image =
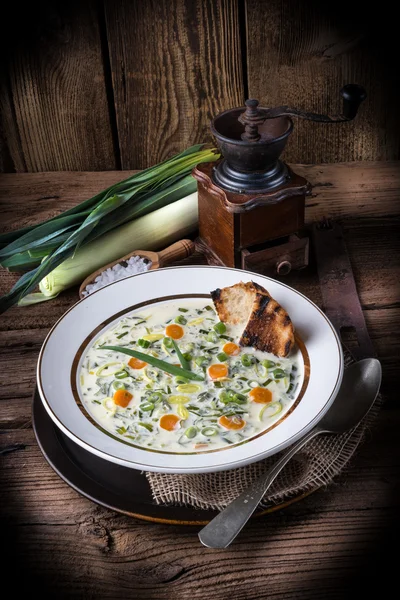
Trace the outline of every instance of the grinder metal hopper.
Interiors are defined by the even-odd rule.
[[[242,268],[273,274],[287,272],[294,268],[302,268],[308,264],[308,238],[300,235],[304,227],[305,196],[311,192],[311,183],[296,174],[280,158],[293,128],[293,117],[328,123],[338,123],[352,120],[356,116],[359,105],[367,96],[362,86],[351,84],[341,90],[343,101],[342,115],[322,115],[284,106],[273,108],[261,108],[257,100],[248,99],[245,107],[235,108],[221,113],[214,118],[211,124],[211,130],[218,144],[222,157],[217,163],[203,163],[194,169],[193,174],[198,181],[199,203],[199,237],[197,247],[206,254],[209,263]]]

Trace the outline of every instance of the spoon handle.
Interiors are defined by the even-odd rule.
[[[307,434],[295,444],[280,458],[274,466],[255,481],[250,487],[245,490],[202,529],[198,535],[202,545],[212,548],[224,548],[228,547],[242,529],[257,507],[266,492],[279,473],[292,457],[309,441],[317,435],[325,431],[316,427]]]

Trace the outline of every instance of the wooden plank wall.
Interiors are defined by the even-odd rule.
[[[22,12],[16,6],[3,22],[0,98],[0,170],[4,172],[133,169],[149,166],[194,143],[211,140],[208,121],[219,111],[242,104],[246,97],[257,97],[265,105],[289,104],[320,112],[340,110],[339,90],[345,82],[358,82],[368,89],[368,97],[356,121],[345,125],[322,125],[298,120],[284,158],[288,161],[308,163],[365,160],[400,159],[400,135],[397,117],[399,100],[398,50],[394,51],[394,25],[356,0],[347,5],[341,0],[326,5],[318,0],[85,0],[65,2],[42,0]]]

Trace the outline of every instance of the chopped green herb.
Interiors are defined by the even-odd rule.
[[[120,339],[122,338],[128,334],[127,330],[126,332],[124,332],[116,336],[118,338],[116,339]]]
[[[145,428],[146,429],[150,432],[154,431],[153,430],[153,426],[151,424],[142,422],[138,422],[138,425]]]

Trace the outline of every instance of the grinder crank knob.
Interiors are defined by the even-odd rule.
[[[354,119],[357,113],[360,104],[364,101],[367,96],[365,89],[361,86],[356,84],[347,84],[341,89],[340,93],[343,98],[343,116],[348,120]]]

